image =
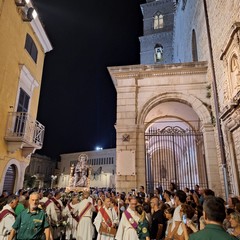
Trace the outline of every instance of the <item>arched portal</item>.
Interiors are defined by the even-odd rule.
[[[201,131],[201,122],[198,116],[190,106],[184,103],[175,101],[173,101],[159,103],[146,115],[145,144],[146,178],[146,186],[148,192],[153,192],[154,189],[160,186],[164,189],[168,189],[172,181],[181,189],[185,187],[194,188],[194,185],[198,184],[204,187],[208,187],[204,147],[203,135]]]
[[[14,192],[15,181],[16,177],[16,166],[13,164],[11,164],[8,168],[6,172],[3,186],[3,190],[7,190],[10,194]]]

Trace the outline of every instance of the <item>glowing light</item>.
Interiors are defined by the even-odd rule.
[[[35,9],[34,9],[32,13],[32,16],[34,20],[38,15]]]
[[[98,150],[96,151],[103,150],[103,148],[98,146],[94,149]]]

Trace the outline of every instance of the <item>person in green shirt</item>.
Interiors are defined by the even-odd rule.
[[[195,233],[190,234],[189,239],[190,240],[210,240],[214,239],[221,240],[232,240],[237,239],[226,232],[222,225],[223,221],[226,217],[225,208],[223,201],[219,198],[211,196],[212,197],[209,197],[204,200],[203,209],[203,216],[205,220],[206,224],[205,228]]]
[[[25,208],[23,204],[19,202],[14,211],[15,211],[16,216],[18,216]]]
[[[143,211],[143,207],[142,205],[138,205],[137,207],[136,205],[136,209],[135,207],[137,213],[139,214],[140,218],[138,223],[137,232],[139,240],[150,240],[149,225],[149,224],[146,218],[146,214],[144,210]]]
[[[12,227],[8,240],[10,240],[14,239],[15,235],[17,240],[41,240],[44,234],[46,240],[50,240],[50,231],[49,224],[47,220],[47,217],[44,211],[39,208],[38,209],[39,199],[39,195],[36,191],[30,195],[29,202],[29,208],[26,209],[21,212],[17,217],[15,222]]]

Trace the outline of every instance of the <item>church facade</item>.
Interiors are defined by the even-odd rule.
[[[180,188],[188,187],[193,188],[195,184],[213,189],[218,194],[226,197],[231,194],[239,195],[240,145],[240,80],[239,76],[240,64],[240,46],[239,42],[240,32],[240,3],[236,0],[230,2],[224,1],[210,1],[164,0],[154,1],[148,0],[141,8],[143,15],[144,36],[140,37],[141,65],[112,67],[108,68],[117,92],[117,118],[116,127],[117,135],[116,158],[116,187],[118,191],[126,191],[144,185],[150,192],[161,185],[166,190],[172,181]]]

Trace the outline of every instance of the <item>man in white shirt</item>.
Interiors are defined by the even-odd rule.
[[[14,195],[12,195],[7,198],[7,204],[5,205],[0,213],[0,240],[7,240],[9,234],[15,221],[15,216],[14,209],[15,209],[17,205],[19,200],[18,196]]]
[[[94,227],[92,223],[92,214],[95,209],[90,200],[89,199],[90,194],[89,191],[84,191],[83,193],[83,197],[82,201],[78,204],[77,205],[75,209],[76,213],[74,214],[78,216],[78,221],[77,234],[76,239],[79,240],[92,240],[94,233]]]
[[[115,210],[110,208],[111,204],[111,202],[110,198],[105,198],[104,204],[103,208],[100,209],[94,221],[94,225],[96,226],[96,231],[97,229],[98,235],[97,240],[114,240],[114,237],[106,235],[106,234],[100,232],[100,227],[101,227],[105,229],[115,228],[118,223],[118,218],[117,214]]]
[[[77,229],[78,222],[77,221],[75,218],[74,213],[79,202],[78,197],[79,196],[73,196],[72,199],[73,200],[69,203],[67,205],[64,209],[62,213],[62,216],[67,218],[66,235],[66,240],[71,239],[76,239]]]
[[[136,204],[137,206],[137,199],[135,198],[131,198],[129,204],[129,206],[127,210],[123,212],[122,216],[118,229],[115,239],[120,240],[138,240],[137,230],[139,219],[139,217],[135,210]]]
[[[49,218],[49,222],[51,226],[51,228],[52,234],[54,239],[59,239],[61,234],[61,230],[62,230],[60,226],[62,219],[62,215],[63,205],[61,199],[60,201],[61,196],[61,192],[56,192],[53,198],[49,199],[46,203],[45,201],[46,211],[46,212]]]
[[[171,232],[169,234],[169,239],[173,239],[175,234],[180,235],[178,236],[182,235],[183,231],[182,227],[181,226],[181,222],[182,220],[180,214],[181,205],[186,202],[186,197],[187,197],[185,192],[181,190],[178,190],[175,194],[174,199],[176,208],[175,209],[173,217],[173,221],[171,229]]]

